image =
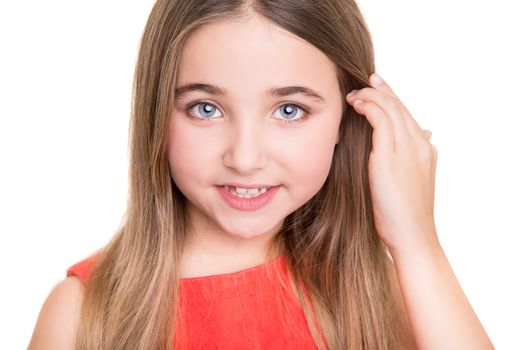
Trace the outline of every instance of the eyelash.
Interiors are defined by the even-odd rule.
[[[311,113],[310,108],[300,104],[292,103],[285,103],[280,105],[278,109],[284,106],[293,106],[298,108],[304,112],[304,114],[301,118],[294,120],[279,119],[287,124],[296,123],[302,122],[309,118]],[[191,117],[204,122],[208,122],[212,120],[218,118],[204,118],[196,117],[190,113],[189,113],[191,109],[200,104],[208,104],[213,106],[217,108],[213,103],[205,101],[198,101],[191,104],[186,107],[186,111]]]

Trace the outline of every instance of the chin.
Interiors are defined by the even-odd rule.
[[[265,234],[272,230],[271,225],[269,228],[267,224],[262,224],[253,223],[249,224],[240,222],[232,225],[221,225],[226,233],[233,237],[240,239],[251,239],[256,238]]]

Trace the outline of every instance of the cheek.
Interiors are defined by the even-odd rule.
[[[205,151],[210,149],[211,145],[207,145],[205,138],[193,136],[191,128],[186,128],[182,125],[172,122],[168,134],[168,158],[171,176],[174,181],[181,190],[191,182],[199,181],[199,174],[202,174],[202,169],[205,169],[205,165],[208,161],[205,157],[210,153]]]
[[[295,143],[289,147],[285,153],[286,154],[285,165],[287,181],[294,193],[294,197],[305,202],[318,192],[326,180],[330,170],[334,149],[334,143],[332,133],[327,130],[325,134],[321,129],[317,129],[315,135],[311,135],[307,138],[295,139]]]

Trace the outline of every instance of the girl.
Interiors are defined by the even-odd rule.
[[[458,284],[437,237],[433,211],[437,150],[429,141],[431,132],[422,130],[387,83],[375,73],[372,40],[357,5],[351,0],[249,1],[157,0],[143,34],[135,75],[132,118],[130,128],[130,191],[126,221],[106,247],[67,269],[67,278],[51,292],[40,313],[29,349],[182,349],[186,348],[265,349],[493,349],[492,344]]]

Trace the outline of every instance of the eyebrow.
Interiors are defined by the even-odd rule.
[[[269,96],[276,96],[280,97],[287,96],[295,94],[300,94],[315,101],[321,102],[325,102],[325,100],[319,93],[314,90],[307,87],[299,86],[286,86],[288,87],[273,88],[267,91]],[[219,87],[210,84],[202,83],[191,83],[186,85],[176,88],[175,93],[175,100],[179,99],[184,95],[190,92],[195,91],[202,91],[212,95],[222,96],[226,96],[227,92],[223,89]]]

